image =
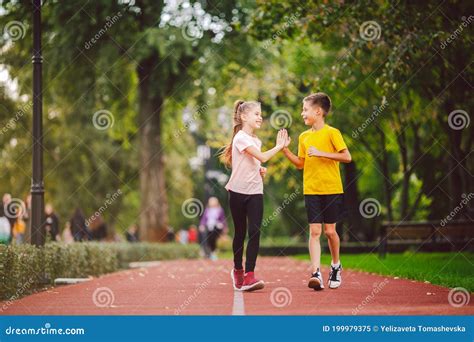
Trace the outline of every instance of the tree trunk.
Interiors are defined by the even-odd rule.
[[[356,165],[354,161],[345,165],[345,183],[346,184],[344,197],[349,221],[348,223],[349,229],[354,232],[358,232],[362,230],[366,233],[367,229],[363,229],[362,224],[361,215],[359,211],[359,194],[357,185],[358,177]],[[343,241],[349,241],[350,237],[349,235],[349,231],[344,231],[343,236]]]
[[[377,128],[381,142],[382,158],[378,160],[380,165],[382,169],[384,189],[385,191],[385,199],[387,210],[387,221],[393,221],[392,200],[392,191],[391,187],[389,165],[388,156],[388,152],[386,148],[385,134],[381,128]]]
[[[151,75],[156,66],[159,61],[157,56],[153,55],[139,63],[137,70],[139,78],[139,123],[140,145],[140,185],[141,199],[140,222],[140,240],[166,242],[166,234],[168,226],[168,206],[165,182],[165,175],[162,144],[161,139],[161,112],[164,99],[159,87],[153,84]]]
[[[447,153],[449,162],[449,173],[450,195],[450,209],[456,208],[463,199],[462,195],[469,192],[468,185],[468,177],[466,170],[466,154],[462,149],[462,138],[463,130],[458,130],[452,129],[447,123],[445,127],[449,140],[449,153]],[[447,114],[455,109],[452,101],[448,100],[445,103],[444,110]],[[463,207],[460,214],[461,216],[467,208]]]
[[[407,143],[404,129],[403,127],[401,133],[397,135],[397,139],[400,153],[402,170],[403,173],[402,177],[402,186],[400,204],[400,216],[402,220],[405,220],[408,212],[409,204],[409,195],[410,177],[411,173],[408,170],[408,158]]]

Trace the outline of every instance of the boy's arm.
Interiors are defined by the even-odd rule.
[[[299,169],[303,169],[304,167],[304,158],[299,157],[291,152],[288,148],[289,147],[284,147],[282,151],[283,151],[284,154],[288,159],[293,164]]]
[[[350,163],[352,159],[349,151],[347,148],[335,153],[333,153],[321,151],[317,149],[313,146],[311,146],[308,151],[308,155],[314,157],[322,157],[345,163]]]

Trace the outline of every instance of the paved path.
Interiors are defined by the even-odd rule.
[[[354,314],[367,315],[474,315],[474,299],[468,304],[459,308],[451,306],[448,301],[449,289],[425,283],[368,274],[363,272],[343,270],[343,286],[336,290],[327,289],[317,292],[307,288],[307,280],[309,273],[309,263],[284,257],[280,258],[260,257],[258,261],[257,275],[266,281],[265,289],[251,293],[236,292],[232,289],[229,271],[232,266],[229,260],[212,261],[206,260],[181,260],[160,262],[154,267],[127,270],[103,276],[81,284],[57,287],[25,297],[12,303],[3,302],[1,315],[176,315],[260,315],[264,314],[277,315],[350,315]],[[323,276],[327,279],[328,270],[323,268]]]

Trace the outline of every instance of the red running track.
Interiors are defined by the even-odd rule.
[[[259,257],[256,275],[266,281],[266,287],[262,290],[250,293],[233,291],[229,274],[232,264],[229,260],[212,261],[206,260],[181,260],[160,262],[157,266],[123,271],[103,276],[84,283],[53,288],[10,302],[0,303],[1,315],[204,315],[347,315],[474,315],[474,305],[473,301],[461,307],[453,307],[448,300],[449,289],[430,284],[403,279],[398,279],[349,270],[343,270],[343,285],[337,290],[326,289],[319,292],[307,288],[307,279],[309,275],[309,263],[285,257]],[[323,275],[326,281],[329,271],[323,268]]]

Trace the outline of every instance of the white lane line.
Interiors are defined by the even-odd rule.
[[[233,306],[232,315],[245,315],[245,309],[243,292],[234,290],[234,295]]]

